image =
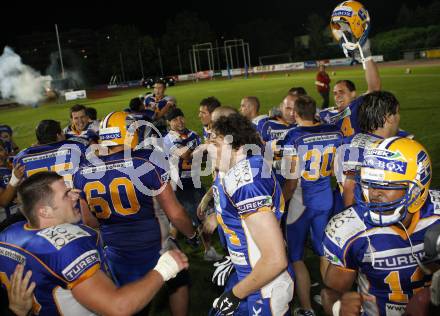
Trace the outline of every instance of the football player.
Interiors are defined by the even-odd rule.
[[[310,296],[310,278],[308,270],[303,260],[304,249],[308,234],[310,233],[314,251],[320,258],[320,271],[323,278],[328,264],[324,256],[322,244],[325,227],[330,216],[333,205],[333,195],[331,185],[331,179],[335,154],[337,149],[342,143],[342,134],[336,126],[321,124],[315,121],[316,105],[315,101],[309,96],[299,96],[296,100],[294,106],[294,116],[298,126],[288,132],[281,145],[284,156],[293,156],[291,170],[297,170],[295,177],[286,180],[283,190],[284,196],[288,201],[293,194],[300,178],[302,188],[301,205],[294,203],[295,199],[291,199],[286,222],[286,237],[288,248],[289,261],[292,262],[296,278],[296,291],[298,295],[301,308],[295,310],[295,315],[314,315],[311,305]]]
[[[165,81],[159,80],[155,82],[153,89],[153,94],[146,94],[144,101],[145,107],[147,112],[150,112],[150,116],[156,120],[162,118],[168,111],[171,108],[175,105],[174,98],[169,96],[165,95],[166,86]]]
[[[172,278],[181,270],[188,267],[187,257],[177,250],[166,253],[159,259],[150,272],[129,285],[118,289],[106,274],[105,257],[102,250],[100,235],[90,227],[76,224],[82,216],[76,207],[79,194],[66,186],[62,177],[54,172],[40,172],[26,179],[19,187],[18,194],[22,204],[22,210],[27,220],[16,223],[0,234],[2,249],[0,253],[0,279],[3,286],[10,287],[11,277],[17,265],[21,264],[32,271],[31,281],[36,284],[33,301],[32,314],[39,315],[107,315],[133,315],[150,301],[166,281]]]
[[[65,127],[63,131],[65,135],[66,139],[74,140],[78,142],[82,142],[86,146],[93,144],[98,142],[98,131],[93,128],[97,125],[91,122],[87,114],[87,109],[84,105],[76,104],[70,108],[70,114],[71,124]]]
[[[240,113],[244,116],[248,118],[254,125],[257,130],[257,131],[261,129],[263,124],[269,119],[269,116],[265,114],[259,114],[260,106],[260,102],[258,98],[254,96],[246,96],[241,100],[240,105]]]
[[[343,197],[345,207],[349,207],[355,203],[354,193],[356,180],[355,178],[363,162],[365,149],[373,143],[379,140],[395,136],[406,137],[406,136],[413,136],[403,131],[399,130],[400,114],[399,112],[400,108],[398,100],[392,93],[384,91],[377,91],[365,95],[359,109],[358,119],[361,132],[345,139],[344,141],[347,145],[342,146],[338,152],[338,156],[343,155],[342,169],[343,175]]]
[[[35,173],[43,171],[54,171],[63,176],[68,186],[72,188],[72,175],[77,171],[80,164],[85,158],[86,148],[82,142],[76,142],[77,138],[65,139],[65,135],[62,131],[59,122],[52,120],[43,120],[37,125],[36,132],[37,144],[21,151],[14,159],[14,166],[21,165],[25,166],[25,177],[28,177]]]
[[[100,137],[100,145],[107,149],[106,153],[102,153],[83,164],[74,177],[74,187],[81,191],[81,207],[84,223],[95,227],[99,226],[106,247],[105,252],[109,263],[109,267],[118,285],[123,285],[139,279],[146,273],[152,269],[159,259],[162,246],[160,226],[156,217],[153,202],[153,196],[173,224],[193,245],[198,245],[198,236],[185,210],[178,201],[168,180],[169,176],[166,157],[161,151],[133,150],[138,141],[134,120],[125,112],[112,112],[102,120],[99,133]],[[170,299],[183,293],[188,299],[187,275],[181,274],[178,280],[169,285],[171,292]],[[179,311],[179,315],[186,315],[187,309],[187,305]]]
[[[259,152],[260,139],[251,122],[240,114],[232,114],[226,117],[221,117],[213,123],[211,136],[209,141],[213,146],[210,151],[210,156],[215,161],[215,165],[218,170],[216,179],[213,186],[214,202],[218,221],[226,235],[227,247],[238,277],[238,283],[214,301],[213,307],[222,315],[231,315],[242,305],[240,312],[249,315],[287,315],[293,294],[293,282],[291,276],[287,270],[287,259],[281,230],[279,224],[284,208],[284,203],[280,187],[271,171],[270,166],[266,165],[261,154],[247,155],[251,146]]]
[[[19,148],[18,147],[13,140],[13,133],[12,128],[8,125],[6,125],[2,124],[4,125],[0,125],[0,140],[3,140],[7,154],[11,157],[15,155],[19,152]]]
[[[198,115],[203,126],[203,138],[206,142],[209,138],[211,126],[210,126],[212,121],[211,119],[211,115],[212,113],[216,108],[221,106],[221,105],[220,101],[216,98],[212,96],[201,100],[199,108],[199,115]]]
[[[432,174],[432,168],[429,156],[426,150],[419,142],[405,138],[393,137],[373,143],[365,152],[356,191],[356,204],[331,218],[326,228],[324,242],[324,252],[330,263],[324,281],[327,288],[322,291],[323,305],[326,313],[336,315],[359,315],[362,308],[365,315],[402,315],[409,299],[429,281],[429,276],[425,274],[426,269],[420,261],[424,254],[424,235],[428,228],[440,222],[440,217],[438,213],[440,192],[429,190]],[[358,286],[357,292],[351,292],[355,281]]]
[[[0,221],[1,221],[15,213],[17,213],[18,209],[16,203],[13,202],[16,192],[16,188],[23,175],[24,171],[24,167],[19,165],[14,172],[10,167],[8,160],[8,154],[6,150],[4,142],[0,138],[0,207],[4,207],[5,214],[0,214]]]
[[[264,123],[260,132],[261,137],[266,144],[271,143],[278,141],[282,141],[290,130],[296,126],[295,118],[293,112],[295,100],[299,97],[297,95],[289,94],[283,99],[282,105],[281,103],[280,108],[281,116],[271,117]],[[282,174],[281,166],[282,158],[281,153],[275,151],[273,159],[273,166],[277,179],[280,183],[281,187],[283,187],[285,179]]]
[[[201,144],[201,139],[195,132],[186,128],[184,115],[181,109],[176,108],[169,111],[166,116],[170,129],[169,133],[165,137],[163,142],[165,152],[170,158],[171,173],[175,172],[177,176],[175,180],[177,184],[175,190],[176,196],[179,201],[189,213],[194,225],[199,227],[200,223],[196,213],[197,208],[205,193],[203,187],[196,188],[192,178],[197,175],[195,170],[192,171],[192,154],[197,147]],[[204,235],[204,244],[205,248],[204,259],[208,261],[216,261],[222,258],[211,245],[209,239],[209,235]]]
[[[356,49],[362,52],[365,73],[365,77],[367,84],[367,93],[380,90],[381,88],[381,82],[377,66],[372,59],[368,37],[369,27],[369,16],[363,5],[356,1],[345,1],[336,7],[333,12],[331,26],[336,39],[341,42],[344,52],[347,51],[345,39],[349,36],[357,40]],[[333,91],[336,107],[325,109],[319,112],[320,119],[326,123],[337,125],[341,130],[344,136],[351,136],[361,131],[357,119],[358,114],[358,109],[362,101],[363,96],[357,96],[355,84],[349,80],[338,80],[333,88]],[[355,49],[347,52],[353,54]]]

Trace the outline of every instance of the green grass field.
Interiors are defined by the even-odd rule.
[[[406,66],[393,66],[379,65],[383,89],[394,93],[400,102],[401,108],[401,128],[415,134],[417,139],[429,150],[433,164],[433,187],[440,187],[440,107],[440,65],[412,65],[412,74],[405,74]],[[321,100],[314,86],[315,71],[300,71],[287,74],[256,75],[248,79],[219,80],[180,84],[167,90],[167,94],[175,96],[179,107],[184,110],[188,128],[201,132],[201,127],[198,117],[198,106],[201,99],[208,96],[215,96],[221,100],[222,104],[238,108],[241,98],[246,95],[258,96],[262,104],[262,113],[279,104],[289,88],[296,86],[304,86],[309,94],[317,99],[319,104]],[[70,106],[77,102],[68,102],[61,104],[52,103],[43,105],[36,109],[23,107],[0,111],[0,122],[9,124],[14,130],[14,138],[21,149],[35,143],[34,129],[41,119],[58,119],[64,127],[68,122]],[[191,294],[191,315],[206,315],[212,301],[218,294],[215,289],[211,289],[210,279],[212,270],[211,265],[203,262],[201,251],[188,250],[191,260],[193,283]],[[109,112],[126,108],[130,99],[147,91],[139,88],[114,92],[113,96],[107,98],[80,100],[84,105],[96,107],[100,119]],[[329,74],[334,70],[337,75],[331,76],[332,82],[342,79],[350,79],[354,81],[360,93],[366,90],[366,84],[361,66],[350,69],[328,69]],[[153,315],[168,315],[164,298],[160,295],[153,307]],[[320,274],[316,258],[309,254],[306,259],[312,270],[312,278]],[[314,294],[318,293],[318,289],[314,288]],[[322,312],[317,308],[318,314]]]

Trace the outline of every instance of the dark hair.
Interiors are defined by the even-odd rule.
[[[36,137],[38,141],[39,144],[46,144],[50,143],[58,141],[57,140],[57,135],[62,133],[60,123],[54,120],[42,120],[38,125],[36,129]]]
[[[345,84],[345,85],[348,89],[351,92],[356,91],[356,87],[354,83],[350,80],[340,80],[336,82],[336,84],[340,84],[341,83]]]
[[[301,119],[308,120],[312,121],[315,117],[316,113],[316,103],[315,101],[312,97],[305,95],[301,96],[299,96],[296,100],[294,104],[294,110],[298,115]]]
[[[363,133],[372,132],[384,126],[387,116],[396,114],[398,110],[399,103],[395,96],[391,93],[386,91],[376,91],[367,94],[362,97],[362,102],[359,108],[358,117],[358,121],[360,128]]]
[[[0,126],[0,132],[5,132],[12,136],[13,132],[11,127],[8,125],[3,124],[1,125]]]
[[[50,186],[55,182],[63,178],[63,177],[54,172],[45,171],[34,174],[25,180],[19,185],[17,191],[19,200],[21,204],[20,210],[32,226],[35,227],[39,226],[37,214],[35,214],[35,210],[41,202],[46,203],[50,206],[54,192]]]
[[[172,108],[167,112],[165,116],[166,120],[170,121],[175,118],[180,116],[184,117],[184,114],[180,108]]]
[[[97,110],[95,108],[91,107],[87,107],[86,110],[86,115],[92,120],[97,120]]]
[[[243,98],[245,99],[254,106],[256,107],[256,111],[259,112],[260,107],[260,103],[259,99],[255,96],[247,96]]]
[[[213,122],[212,130],[219,134],[224,136],[228,135],[232,135],[232,141],[231,145],[233,149],[237,150],[242,146],[248,144],[255,144],[261,146],[261,140],[253,124],[245,117],[238,113],[234,113],[227,116],[221,116],[217,121]]]
[[[306,90],[302,87],[291,87],[293,88],[289,89],[288,94],[291,95],[296,96],[307,95],[307,94]]]
[[[130,110],[137,112],[141,111],[143,106],[143,104],[142,100],[138,97],[131,99],[129,105]]]
[[[70,109],[70,115],[72,118],[72,113],[75,112],[83,111],[83,109],[85,113],[87,113],[86,108],[84,105],[78,104],[73,105]]]
[[[166,87],[166,83],[163,79],[159,79],[155,81],[155,84],[160,84],[164,86],[165,87]]]
[[[202,99],[200,102],[200,106],[206,106],[210,114],[211,113],[216,109],[216,108],[221,106],[221,104],[219,100],[213,96]]]

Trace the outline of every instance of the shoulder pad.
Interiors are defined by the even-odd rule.
[[[244,159],[227,172],[224,179],[224,183],[225,189],[228,195],[232,197],[233,194],[240,188],[248,184],[253,183],[253,177],[250,162],[248,159]]]
[[[351,141],[350,146],[350,147],[354,147],[365,148],[369,146],[371,144],[380,139],[380,137],[375,137],[371,135],[360,133],[355,135],[354,136]]]
[[[366,226],[362,219],[360,218],[355,209],[351,207],[336,215],[330,219],[326,227],[325,233],[330,240],[337,246],[342,249],[350,239],[358,234],[367,230]]]
[[[91,237],[91,234],[84,229],[77,225],[69,224],[62,224],[55,226],[49,227],[38,232],[37,235],[47,240],[53,246],[58,250],[60,250],[67,245],[73,241],[80,238],[85,237]]]

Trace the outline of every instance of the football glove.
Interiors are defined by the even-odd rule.
[[[232,316],[239,306],[240,302],[240,299],[233,294],[232,290],[222,294],[222,295],[214,300],[213,304],[213,308],[218,310],[221,315]]]
[[[212,265],[216,268],[214,272],[212,277],[212,281],[215,285],[223,287],[225,284],[230,275],[234,268],[233,264],[229,256],[225,256],[222,260],[216,262]]]

